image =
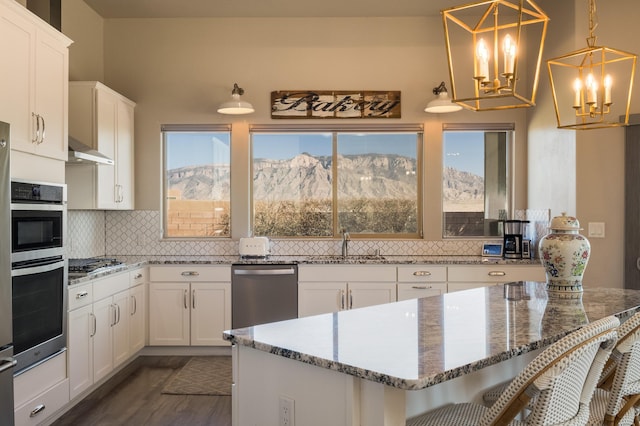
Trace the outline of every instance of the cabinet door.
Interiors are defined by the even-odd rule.
[[[93,309],[96,324],[95,331],[93,338],[93,364],[94,381],[97,382],[110,373],[113,369],[113,339],[112,331],[114,323],[114,317],[115,313],[111,297],[94,302]]]
[[[133,158],[134,160],[134,110],[132,106],[120,100],[117,105],[117,129],[116,152],[116,181],[117,201],[119,209],[134,209],[134,175],[133,171],[134,165]]]
[[[71,400],[88,388],[93,384],[93,342],[92,338],[95,324],[92,309],[92,304],[69,312],[68,319],[68,342],[69,346],[68,355],[70,396]]]
[[[112,94],[104,90],[96,89],[96,112],[97,150],[109,158],[116,159],[116,136],[117,114],[117,98]],[[97,166],[98,185],[97,202],[98,208],[111,209],[115,209],[117,205],[116,171],[116,165],[112,166]]]
[[[133,355],[145,346],[146,304],[145,297],[146,293],[145,289],[146,285],[142,284],[130,289],[129,302],[130,347],[131,353]]]
[[[114,322],[112,329],[113,329],[113,347],[114,351],[113,358],[113,362],[114,368],[118,366],[129,358],[130,353],[129,330],[129,321],[130,317],[129,312],[129,289],[113,296]]]
[[[41,31],[37,35],[35,51],[35,101],[34,112],[40,115],[41,132],[41,139],[36,148],[36,154],[66,161],[68,155],[67,142],[68,77],[68,49]]]
[[[163,346],[188,346],[190,343],[190,310],[189,283],[151,283],[149,289],[149,344]]]
[[[11,149],[27,152],[34,152],[35,148],[32,126],[34,122],[31,106],[34,100],[32,88],[33,64],[35,37],[35,27],[24,18],[5,8],[6,6],[0,4],[0,54],[2,58],[2,78],[0,78],[0,91],[1,95],[0,110],[1,120],[11,124]]]
[[[353,283],[348,283],[348,289],[347,302],[349,309],[359,308],[364,307],[392,302],[396,300],[396,283],[386,283],[382,282],[372,283],[359,282]]]
[[[299,317],[335,312],[346,309],[347,305],[346,283],[342,282],[303,282],[299,284],[298,309]]]
[[[191,283],[191,346],[216,346],[229,344],[222,337],[223,331],[231,328],[231,298],[230,293],[231,287],[230,283]]]

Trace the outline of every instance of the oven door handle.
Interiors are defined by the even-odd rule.
[[[30,266],[25,266],[21,268],[12,269],[11,274],[12,277],[28,275],[47,272],[55,270],[60,268],[64,268],[65,264],[65,261],[56,259],[56,260],[50,263],[44,263],[44,262]]]

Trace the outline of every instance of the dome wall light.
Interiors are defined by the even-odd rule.
[[[431,113],[444,113],[455,112],[461,110],[462,106],[452,102],[451,98],[449,97],[447,89],[443,80],[439,86],[433,88],[433,92],[436,98],[428,103],[424,111]]]
[[[244,89],[240,88],[236,82],[234,85],[232,92],[232,100],[222,103],[216,111],[221,114],[236,115],[249,114],[255,111],[253,106],[249,103],[240,99],[240,96],[244,94]]]

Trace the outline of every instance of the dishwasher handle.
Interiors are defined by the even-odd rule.
[[[234,269],[234,275],[295,275],[295,268],[290,268],[266,269]]]

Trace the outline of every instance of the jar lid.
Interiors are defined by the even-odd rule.
[[[566,212],[562,212],[562,215],[554,217],[551,221],[549,228],[555,230],[578,230],[582,229],[577,218],[572,216],[567,216]]]

